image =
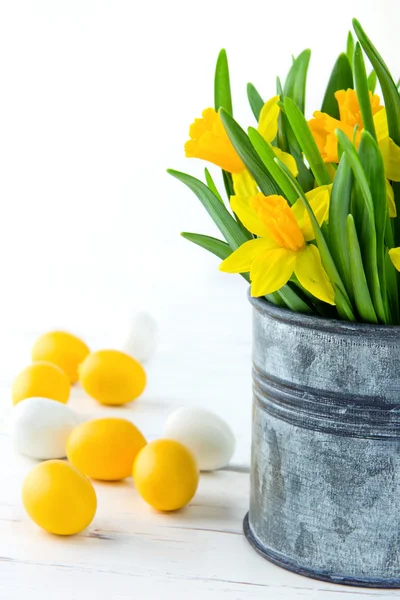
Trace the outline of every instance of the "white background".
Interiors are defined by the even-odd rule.
[[[231,70],[235,116],[244,127],[253,123],[245,92],[247,81],[252,81],[266,99],[275,93],[275,75],[284,77],[294,56],[307,46],[313,50],[309,79],[307,110],[309,115],[319,107],[329,73],[338,53],[344,49],[351,18],[357,15],[396,75],[400,73],[398,38],[399,9],[397,0],[280,1],[256,0],[170,0],[141,2],[122,0],[0,0],[0,265],[1,281],[0,344],[2,361],[25,362],[27,357],[18,350],[18,334],[62,326],[90,336],[95,332],[111,340],[126,327],[133,310],[146,307],[162,322],[162,341],[184,330],[176,343],[186,345],[190,356],[198,344],[206,349],[222,340],[250,342],[249,312],[242,278],[218,273],[216,259],[179,237],[182,230],[214,234],[214,227],[197,199],[183,185],[166,174],[167,166],[202,176],[203,162],[184,158],[183,147],[191,121],[213,102],[213,78],[215,61],[220,47],[227,48]],[[8,331],[17,337],[12,349],[4,341]],[[207,328],[207,313],[213,325]]]

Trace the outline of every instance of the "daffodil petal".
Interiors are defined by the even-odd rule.
[[[259,238],[246,242],[222,262],[219,267],[221,271],[229,273],[240,273],[249,272],[254,260],[259,256],[264,254],[272,248],[270,247],[276,247],[276,242]]]
[[[400,271],[400,247],[396,247],[389,250],[389,256],[393,264],[397,270],[398,271]]]
[[[233,211],[238,217],[245,227],[252,233],[260,237],[270,238],[271,236],[270,232],[266,225],[261,221],[256,212],[250,204],[249,199],[250,198],[237,195],[231,197],[231,201],[230,204]]]
[[[185,153],[188,158],[199,158],[213,163],[219,166],[226,171],[233,173],[242,171],[245,167],[233,146],[224,128],[220,114],[212,108],[208,108],[203,111],[201,118],[194,121],[190,127],[189,134],[190,138],[185,145]]]
[[[387,137],[379,142],[379,146],[382,156],[384,164],[386,177],[391,181],[400,182],[400,147],[395,144],[391,138]]]
[[[298,171],[297,164],[295,160],[292,155],[281,150],[278,147],[272,146],[274,152],[277,157],[290,171],[293,176],[296,177],[298,176]]]
[[[251,286],[251,296],[256,297],[263,296],[277,291],[287,283],[293,273],[294,267],[296,260],[296,253],[286,248],[275,248],[257,257],[252,264],[250,272]]]
[[[389,217],[394,218],[397,216],[397,211],[394,196],[394,192],[392,187],[388,179],[386,179],[386,191],[388,207]]]
[[[324,222],[328,222],[329,215],[330,197],[332,186],[332,184],[328,185],[320,186],[306,193],[306,197],[315,216],[319,225],[320,225]],[[306,241],[310,241],[316,238],[315,237],[311,221],[309,216],[301,199],[298,199],[291,208],[292,211],[297,221]]]
[[[235,195],[245,197],[249,197],[255,196],[258,192],[257,184],[250,173],[247,169],[243,169],[240,173],[232,173],[233,184]]]
[[[322,264],[319,251],[314,245],[309,244],[301,251],[297,253],[297,258],[294,271],[300,283],[303,287],[317,298],[334,306],[334,289]]]
[[[277,134],[278,128],[278,118],[280,109],[277,103],[280,97],[276,96],[266,102],[261,110],[260,114],[258,127],[258,131],[267,142],[271,143],[275,138]]]
[[[374,114],[373,119],[378,143],[383,140],[389,137],[386,109],[384,107]]]

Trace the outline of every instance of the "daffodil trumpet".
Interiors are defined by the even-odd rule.
[[[187,232],[184,237],[221,258],[220,270],[226,273],[240,273],[249,281],[251,294],[291,310],[353,321],[400,325],[399,286],[396,271],[400,271],[400,185],[400,98],[393,77],[358,23],[355,29],[360,42],[348,44],[347,54],[341,55],[328,82],[322,108],[310,110],[311,117],[305,117],[305,90],[310,51],[303,51],[293,62],[285,84],[281,87],[279,77],[277,93],[264,102],[254,85],[248,84],[248,96],[256,122],[245,131],[233,117],[229,73],[226,52],[222,50],[217,61],[214,95],[215,105],[203,110],[201,116],[191,124],[185,148],[186,157],[199,159],[222,169],[227,193],[225,200],[207,168],[206,183],[183,173],[170,171],[194,192],[222,234],[223,239]],[[378,69],[367,77],[363,54]],[[384,99],[373,91],[377,79],[384,91]]]

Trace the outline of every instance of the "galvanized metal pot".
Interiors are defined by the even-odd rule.
[[[307,576],[342,584],[385,588],[400,587],[400,328],[348,323],[307,316],[272,306],[262,299],[251,299],[254,309],[254,345],[253,350],[254,396],[250,510],[244,521],[245,534],[255,549],[267,559],[285,568]]]

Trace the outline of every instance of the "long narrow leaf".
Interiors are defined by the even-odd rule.
[[[259,121],[259,117],[261,110],[264,106],[264,102],[262,98],[253,84],[249,83],[247,85],[247,94],[251,109],[257,122]]]
[[[353,66],[354,48],[354,39],[351,31],[350,30],[348,34],[347,41],[346,54],[349,61],[349,63],[351,67]]]
[[[214,84],[214,92],[215,110],[218,111],[221,107],[231,114],[233,114],[232,105],[229,70],[226,51],[222,49],[219,54],[216,66]]]
[[[376,133],[373,118],[366,71],[363,55],[359,42],[356,43],[354,58],[354,73],[356,89],[362,117],[364,128],[367,131],[376,139]]]
[[[335,285],[334,286],[336,306],[341,320],[356,321],[356,319],[353,310],[347,302],[345,297],[341,291],[342,290]]]
[[[321,257],[323,265],[332,284],[340,290],[341,296],[339,303],[337,298],[335,298],[338,309],[341,303],[346,305],[341,312],[353,315],[352,320],[355,320],[349,297],[331,255],[327,244],[312,210],[303,191],[296,180],[292,175],[287,167],[280,161],[276,158],[276,162],[286,175],[299,197],[302,201],[311,221],[316,241]]]
[[[285,176],[276,164],[274,159],[276,155],[271,147],[264,139],[256,129],[250,127],[248,131],[248,135],[251,142],[258,155],[266,167],[281,189],[283,193],[291,205],[297,200],[297,196],[295,192]]]
[[[281,194],[281,190],[273,178],[267,170],[259,157],[255,151],[246,133],[232,117],[232,116],[223,109],[221,109],[220,114],[225,129],[236,151],[247,168],[255,180],[262,193],[266,195]]]
[[[375,92],[376,87],[377,83],[377,76],[375,70],[372,70],[368,77],[368,88],[371,93],[374,94]]]
[[[285,98],[284,105],[287,118],[299,144],[308,162],[316,180],[319,186],[331,184],[331,181],[326,166],[322,158],[316,143],[309,128],[307,121],[299,108],[290,98]]]
[[[306,81],[311,53],[311,50],[305,50],[294,60],[285,82],[283,91],[278,91],[282,101],[286,98],[290,98],[299,108],[303,114],[305,110]],[[298,179],[304,191],[309,191],[314,186],[314,179],[312,174],[303,162],[302,150],[298,140],[285,114],[282,112],[279,118],[281,125],[278,131],[278,144],[281,149],[290,153],[296,160],[298,171]],[[281,81],[277,80],[278,89]],[[282,133],[284,133],[285,139],[282,140]]]
[[[233,180],[231,174],[223,170],[222,171],[224,185],[228,199],[229,201],[230,197],[234,194]]]
[[[353,299],[353,288],[350,267],[350,259],[347,240],[343,233],[346,229],[347,217],[350,211],[350,203],[353,179],[351,170],[346,153],[344,153],[341,158],[334,180],[331,194],[329,214],[330,252],[340,275],[344,283],[350,298]]]
[[[277,143],[279,148],[283,151],[288,152],[289,150],[289,143],[287,137],[286,130],[286,126],[288,126],[287,120],[284,114],[280,111],[278,119],[278,124]],[[284,97],[282,85],[279,76],[276,79],[276,91],[280,98],[281,103],[284,101]]]
[[[305,110],[305,104],[306,82],[309,63],[311,55],[311,50],[305,50],[294,60],[284,85],[284,96],[292,99],[296,103],[303,114]]]
[[[307,303],[303,301],[289,285],[284,285],[277,293],[281,298],[288,308],[295,312],[299,312],[308,314],[312,314],[314,312]]]
[[[351,65],[346,54],[342,53],[338,58],[333,68],[323,100],[321,111],[328,114],[334,118],[339,119],[340,116],[338,103],[335,97],[335,93],[339,90],[353,89],[353,77]]]
[[[353,217],[350,213],[347,218],[347,239],[350,255],[350,263],[351,275],[353,283],[355,305],[360,316],[363,321],[373,323],[378,322],[372,301],[369,291],[362,260],[357,234]]]
[[[207,186],[200,181],[193,177],[184,173],[169,169],[168,173],[182,182],[186,185],[193,191],[205,208],[233,251],[248,240],[242,229],[226,208]]]
[[[353,25],[358,38],[374,69],[378,77],[384,98],[388,122],[389,134],[396,144],[400,145],[400,97],[395,83],[387,66],[358,21],[357,19],[353,19]]]
[[[359,158],[368,183],[371,194],[374,210],[374,226],[376,238],[376,259],[372,253],[372,248],[366,250],[365,253],[366,260],[371,251],[371,260],[376,260],[376,265],[380,283],[381,294],[386,316],[386,322],[390,323],[391,319],[387,294],[387,289],[385,259],[385,241],[386,227],[388,216],[388,211],[386,181],[384,166],[381,154],[378,146],[374,138],[368,133],[363,130],[359,147]],[[368,230],[367,237],[363,242],[369,245],[370,233]]]
[[[194,233],[186,232],[182,232],[181,236],[187,240],[205,249],[211,253],[224,260],[226,258],[231,254],[232,254],[232,250],[228,244],[223,241],[210,236]],[[248,280],[248,277],[245,278]]]
[[[205,170],[205,175],[207,186],[220,201],[223,205],[225,203],[224,202],[220,194],[219,193],[210,173],[206,167]]]
[[[374,205],[370,187],[361,162],[356,150],[352,143],[342,131],[337,130],[336,134],[347,156],[355,177],[359,191],[362,196],[364,201],[363,208],[363,213],[361,217],[361,227],[358,232],[360,239],[360,244],[364,262],[364,266],[371,295],[376,313],[380,321],[384,323],[388,321],[384,306],[377,263],[377,245],[375,225]],[[361,139],[366,136],[370,136],[367,132],[363,132]]]

